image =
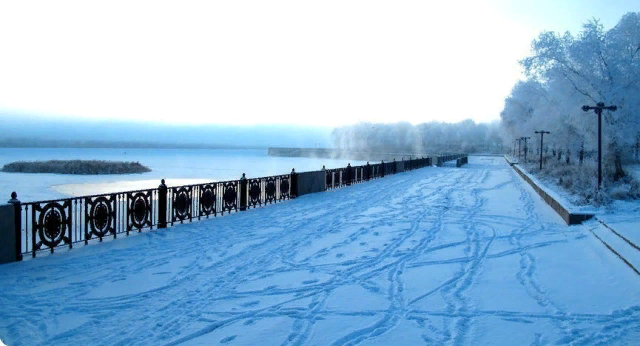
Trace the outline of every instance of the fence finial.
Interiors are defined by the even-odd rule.
[[[11,199],[7,202],[10,203],[17,203],[21,202],[17,199],[17,194],[15,191],[11,193]]]

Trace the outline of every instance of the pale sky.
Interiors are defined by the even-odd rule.
[[[578,32],[583,21],[597,16],[610,29],[625,12],[640,10],[637,0],[578,1],[549,0],[439,1],[332,1],[154,1],[20,1],[0,0],[0,111],[15,111],[51,117],[60,116],[94,119],[137,120],[174,123],[265,124],[290,124],[310,126],[338,126],[362,121],[379,122],[408,121],[415,124],[434,120],[452,122],[470,118],[480,122],[497,120],[505,97],[521,75],[517,60],[527,55],[531,41],[542,29]]]

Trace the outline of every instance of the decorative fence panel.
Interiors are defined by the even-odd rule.
[[[74,244],[81,242],[88,244],[91,240],[101,241],[108,237],[117,238],[121,233],[125,234],[191,222],[195,219],[210,218],[239,211],[241,207],[241,202],[246,201],[246,208],[254,208],[291,199],[296,196],[291,189],[291,174],[278,176],[172,187],[164,187],[164,196],[162,184],[159,188],[70,198],[66,199],[24,203],[20,205],[20,244],[21,254],[31,254],[34,258],[39,251],[51,251],[63,247],[72,248]],[[242,184],[246,184],[245,200],[241,199]],[[160,207],[159,200],[164,200],[165,206]]]

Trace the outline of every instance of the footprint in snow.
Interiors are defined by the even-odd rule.
[[[220,340],[220,343],[225,344],[230,342],[234,340],[237,336],[238,335],[235,335],[231,336],[224,338]]]
[[[315,279],[313,280],[308,280],[301,282],[306,285],[307,284],[312,284],[317,282],[320,280]]]
[[[513,322],[519,323],[523,323],[530,324],[535,322],[522,318],[519,318],[515,317],[516,318],[502,318],[503,320]]]
[[[367,245],[367,243],[366,242],[362,242],[358,245],[363,246]]]
[[[257,301],[249,301],[251,302],[247,302],[239,305],[243,306],[241,307],[249,307],[258,305],[261,302]]]
[[[337,255],[336,253],[336,258],[340,258],[344,257],[344,254],[340,253],[338,253]]]

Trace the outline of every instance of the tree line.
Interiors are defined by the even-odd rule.
[[[498,122],[488,123],[476,123],[472,120],[465,120],[457,123],[429,122],[416,125],[406,122],[402,122],[390,124],[379,124],[366,122],[335,128],[331,135],[332,141],[335,148],[363,151],[381,152],[424,153],[463,152],[472,153],[476,152],[495,153],[501,153],[505,150],[500,132],[500,126]]]

